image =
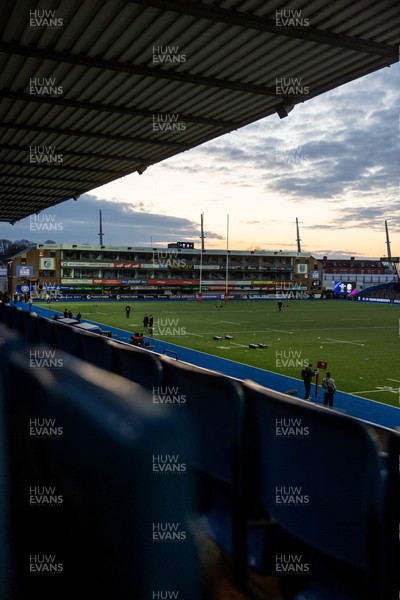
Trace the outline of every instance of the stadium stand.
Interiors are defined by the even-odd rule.
[[[190,463],[190,428],[188,423],[179,433],[172,413],[158,410],[152,405],[149,393],[140,386],[75,359],[64,353],[57,352],[58,367],[51,370],[32,363],[32,357],[53,356],[54,350],[33,346],[29,349],[2,348],[2,363],[8,375],[2,381],[2,396],[6,411],[6,437],[8,444],[11,557],[13,570],[12,598],[18,600],[102,597],[125,598],[150,598],[161,590],[177,590],[182,597],[205,598],[196,542],[192,531],[195,525],[190,477],[162,477],[153,473],[154,456],[178,456]],[[59,506],[46,507],[36,505],[43,489],[51,490],[52,498],[61,499]],[[165,528],[180,536],[180,543],[163,543],[158,538]],[[56,569],[59,576],[40,577],[44,565]],[[53,423],[51,432],[43,433],[43,423]]]
[[[12,309],[10,306],[10,312],[11,318],[10,327],[15,331],[21,334],[23,334],[24,330],[24,324],[23,320],[24,316],[23,313],[24,313],[23,309],[18,307],[19,308]]]
[[[5,400],[2,390],[2,382],[5,376],[5,369],[1,364],[0,369],[0,484],[0,584],[1,596],[6,600],[12,600],[12,590],[13,576],[11,554],[10,526],[11,520],[10,510],[9,481],[10,467],[8,457],[9,450],[7,442],[6,429]],[[21,347],[21,339],[11,330],[1,323],[0,328],[0,355],[2,351],[2,347],[6,344],[8,349]],[[7,308],[4,310],[4,305],[0,305],[0,318],[6,318]]]
[[[36,313],[30,313],[27,311],[22,311],[22,334],[26,344],[38,343],[40,341],[39,322],[39,318]]]
[[[38,320],[39,338],[40,343],[45,344],[51,346],[57,347],[57,343],[56,330],[57,325],[55,321],[44,317],[38,316]]]
[[[110,370],[111,364],[111,351],[108,343],[107,342],[107,338],[97,334],[86,332],[75,332],[77,340],[78,350],[77,356],[105,370]]]
[[[10,521],[8,494],[8,473],[6,453],[7,453],[5,429],[4,402],[0,409],[0,587],[3,597],[7,600],[10,598],[11,588],[10,553],[9,525]]]
[[[399,585],[400,543],[400,522],[399,518],[400,496],[400,433],[397,431],[391,433],[387,446],[387,482],[385,488],[384,508],[383,512],[384,526],[381,533],[382,537],[380,541],[383,549],[382,555],[381,566],[383,574],[383,583],[384,587],[383,594],[383,598],[397,598],[400,592]]]
[[[245,560],[245,551],[243,533],[243,506],[242,489],[239,481],[240,475],[238,468],[244,405],[244,397],[239,383],[234,380],[206,370],[186,365],[167,357],[161,357],[164,375],[163,388],[165,396],[175,395],[185,407],[184,411],[189,413],[194,425],[195,443],[198,450],[194,465],[197,483],[199,504],[198,508],[203,517],[202,526],[215,542],[233,557],[233,568],[237,582],[243,585],[243,564]]]
[[[0,305],[0,318],[2,323],[11,328],[12,326],[12,321],[11,323],[13,312],[16,309],[8,304],[5,304],[3,301]]]
[[[161,386],[163,381],[163,373],[161,363],[157,356],[147,351],[111,340],[107,343],[111,351],[111,371],[119,374],[153,391]]]
[[[57,321],[52,321],[52,326],[54,330],[56,340],[55,344],[57,348],[75,356],[80,356],[78,350],[78,335],[76,332],[75,328],[68,325],[62,324]]]
[[[295,578],[299,589],[292,589],[293,571],[282,578],[282,588],[286,593],[285,598],[314,598],[351,600],[380,598],[382,583],[379,565],[382,548],[379,543],[379,517],[382,513],[383,465],[376,445],[366,429],[360,422],[341,414],[272,392],[250,382],[244,385],[246,401],[245,434],[246,444],[242,451],[242,458],[253,467],[248,477],[248,488],[256,494],[267,512],[284,529],[304,545],[297,564],[292,564],[294,572],[307,573],[306,577]],[[277,557],[277,574],[282,572],[285,561],[282,557],[294,555],[282,552]]]
[[[398,540],[400,488],[399,463],[400,433],[384,431],[379,446],[370,434],[371,426],[358,419],[273,391],[248,381],[244,382],[99,336],[97,341],[87,343],[87,333],[76,333],[78,349],[85,346],[86,362],[65,354],[57,344],[69,346],[70,339],[56,333],[61,324],[30,314],[22,321],[12,315],[16,308],[0,306],[0,321],[25,327],[24,337],[0,325],[0,426],[5,432],[0,441],[1,499],[0,527],[6,532],[0,543],[0,581],[4,581],[5,600],[24,600],[37,597],[48,598],[80,598],[76,581],[99,594],[112,587],[113,597],[126,597],[121,590],[134,590],[133,597],[148,597],[155,585],[177,585],[176,564],[182,565],[178,575],[190,598],[211,598],[208,573],[195,550],[198,538],[214,540],[229,559],[235,588],[248,591],[254,572],[276,576],[280,588],[274,598],[316,600],[387,600],[398,595]],[[164,558],[142,536],[149,520],[164,522],[168,519],[161,505],[169,508],[172,523],[184,517],[188,532],[195,513],[202,516],[196,520],[197,535],[190,533],[184,556],[179,547]],[[29,487],[51,485],[65,498],[64,517],[58,522],[59,508],[47,515],[41,507],[33,513],[26,500]],[[59,556],[66,576],[52,579],[47,589],[28,576],[29,555],[38,556]],[[153,476],[149,455],[185,455],[189,478]],[[62,445],[54,438],[31,440],[22,433],[31,418],[53,419],[74,435],[64,435]],[[167,408],[154,400],[156,387],[158,395],[178,395],[181,407]],[[54,347],[32,345],[38,335],[53,340]],[[30,361],[42,360],[44,350],[55,365],[32,365]],[[144,387],[129,381],[137,370],[146,382]],[[286,575],[284,557],[289,557],[296,574]],[[106,372],[88,363],[97,361],[112,365]],[[296,503],[277,501],[278,496],[297,497]],[[149,566],[162,563],[156,578]],[[35,540],[31,550],[20,541]],[[9,531],[1,515],[9,515]],[[107,348],[106,358],[94,357]],[[223,599],[236,597],[232,589]],[[122,372],[123,378],[108,371]],[[128,564],[138,566],[131,572]]]

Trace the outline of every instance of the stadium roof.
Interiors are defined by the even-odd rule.
[[[276,112],[282,118],[297,104],[398,61],[400,37],[400,6],[398,0],[334,0],[261,1],[257,0],[60,0],[46,3],[41,0],[20,0],[1,3],[0,12],[0,220],[13,222],[133,172],[141,173],[151,165]]]

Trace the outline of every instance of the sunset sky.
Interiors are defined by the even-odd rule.
[[[384,220],[388,219],[393,256],[400,255],[400,65],[396,64],[298,105],[285,119],[272,116],[151,167],[141,176],[136,173],[96,189],[74,201],[69,201],[15,224],[0,223],[0,238],[27,239],[34,242],[43,242],[50,239],[58,243],[99,243],[98,226],[100,208],[103,216],[104,244],[111,245],[163,246],[172,241],[193,241],[200,247],[200,214],[204,213],[206,248],[226,248],[227,218],[229,213],[229,249],[243,250],[252,248],[296,250],[296,216],[300,224],[302,250],[318,256],[368,257],[377,258],[386,254]],[[45,221],[58,225],[52,229],[36,225]]]

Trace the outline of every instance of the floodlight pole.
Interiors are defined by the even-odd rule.
[[[103,237],[102,220],[102,212],[100,209],[99,214],[99,225],[100,229],[99,230],[100,242],[100,246],[104,245],[103,244]]]
[[[299,226],[298,219],[296,216],[296,223],[297,241],[297,252],[300,253],[301,253],[301,246],[300,241],[301,243],[300,237]]]
[[[388,265],[388,269],[390,274],[394,273],[393,272],[393,266],[391,252],[391,248],[390,244],[388,228],[388,224],[387,220],[385,220],[386,240],[387,247]]]
[[[227,216],[227,241],[226,262],[226,276],[225,297],[225,302],[227,301],[228,295],[228,277],[229,277],[228,273],[229,261],[229,213]]]
[[[198,302],[202,302],[202,270],[203,262],[204,240],[204,225],[203,221],[204,217],[204,213],[202,213],[201,216],[201,243],[200,264],[200,268],[199,285]]]

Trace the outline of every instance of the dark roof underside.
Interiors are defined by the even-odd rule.
[[[398,0],[334,0],[261,1],[257,0],[46,0],[20,0],[0,3],[0,220],[13,222],[136,171],[140,173],[153,164],[272,114],[286,115],[293,104],[304,101],[398,61],[400,37],[400,5]]]

